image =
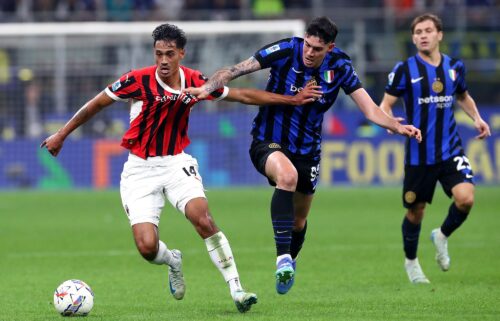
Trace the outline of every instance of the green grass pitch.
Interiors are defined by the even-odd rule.
[[[52,294],[57,285],[66,279],[77,278],[86,281],[95,292],[95,307],[86,320],[124,321],[159,320],[267,320],[385,320],[500,320],[500,187],[477,187],[476,204],[469,218],[460,230],[450,238],[449,247],[453,265],[448,273],[441,272],[434,260],[434,251],[429,238],[430,231],[443,221],[450,201],[438,187],[433,205],[428,207],[421,234],[419,256],[422,267],[432,283],[428,285],[411,285],[404,271],[400,227],[403,215],[399,188],[319,188],[312,208],[306,242],[298,262],[295,286],[286,296],[276,294],[274,286],[275,254],[273,237],[268,210],[272,188],[217,190],[209,190],[207,194],[213,216],[230,241],[244,287],[258,294],[259,301],[248,314],[242,315],[237,312],[222,277],[210,261],[204,244],[186,219],[167,204],[162,216],[160,235],[170,248],[178,248],[183,251],[187,292],[183,301],[175,301],[168,291],[166,268],[146,263],[136,251],[126,216],[121,209],[119,191],[0,192],[0,321],[62,320],[52,307]]]

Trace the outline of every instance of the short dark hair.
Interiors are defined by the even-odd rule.
[[[442,31],[443,27],[442,20],[436,15],[430,13],[426,13],[416,17],[412,22],[411,25],[411,31],[413,35],[415,28],[415,26],[418,24],[424,21],[425,21],[429,20],[433,22],[438,32]]]
[[[187,40],[186,36],[183,30],[174,25],[170,24],[163,24],[157,27],[156,27],[152,34],[153,39],[154,41],[153,45],[155,45],[157,41],[175,41],[176,47],[182,49],[185,47]]]
[[[322,17],[317,17],[312,20],[308,25],[306,29],[306,34],[310,36],[316,36],[325,42],[326,44],[334,42],[338,33],[338,29],[335,23],[326,16],[320,16]]]

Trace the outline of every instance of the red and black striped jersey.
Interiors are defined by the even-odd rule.
[[[121,145],[130,150],[134,155],[144,158],[156,156],[175,155],[183,151],[185,147],[189,145],[190,141],[187,134],[190,109],[200,100],[189,94],[181,93],[182,89],[190,87],[198,87],[204,84],[207,78],[199,71],[180,66],[179,71],[181,82],[181,90],[174,90],[162,81],[156,73],[156,65],[130,71],[105,89],[106,94],[116,101],[132,101],[130,113],[130,127],[123,136]],[[225,87],[212,92],[206,99],[215,101],[225,98],[229,89]]]

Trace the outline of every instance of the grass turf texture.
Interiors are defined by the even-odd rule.
[[[274,286],[275,254],[272,230],[268,211],[272,188],[251,189],[212,190],[207,192],[211,210],[219,226],[230,240],[244,288],[258,293],[259,301],[248,314],[239,315],[222,278],[211,262],[204,244],[186,219],[168,205],[163,213],[159,234],[169,247],[182,249],[184,257],[184,273],[187,284],[186,297],[181,301],[174,300],[168,291],[167,268],[145,263],[135,249],[128,222],[122,210],[118,191],[0,192],[0,320],[11,321],[60,320],[52,305],[52,294],[57,285],[66,279],[77,278],[86,281],[95,292],[95,305],[87,320],[190,320],[385,320],[498,320],[500,315],[500,218],[500,187],[477,187],[474,211],[462,228],[450,239],[451,268],[449,272],[441,272],[434,260],[434,250],[429,239],[430,231],[441,224],[451,201],[438,189],[433,204],[428,207],[421,234],[419,256],[422,267],[432,283],[428,285],[411,285],[404,271],[400,227],[403,215],[399,188],[320,188],[312,208],[306,242],[298,262],[296,282],[291,291],[283,296],[276,294]]]

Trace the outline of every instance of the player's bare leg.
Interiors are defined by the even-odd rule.
[[[134,238],[137,248],[142,256],[151,263],[161,265],[166,264],[168,267],[169,285],[171,293],[175,299],[180,300],[185,296],[185,284],[182,271],[182,253],[178,250],[169,250],[164,242],[159,239],[157,226],[151,223],[150,222],[134,224],[132,227]]]
[[[248,311],[253,304],[257,303],[257,296],[253,293],[244,291],[240,283],[239,276],[232,251],[228,241],[223,232],[218,229],[208,209],[208,201],[204,198],[196,198],[189,201],[186,206],[185,211],[186,216],[193,225],[200,236],[204,239],[208,252],[213,263],[219,270],[229,286],[231,295],[238,310],[243,313]]]

